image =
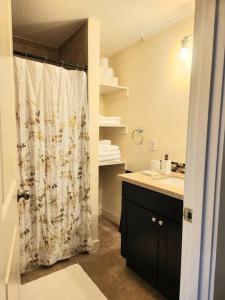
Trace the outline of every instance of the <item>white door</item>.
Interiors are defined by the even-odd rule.
[[[17,174],[16,169],[17,165],[16,158],[16,128],[15,107],[14,88],[13,67],[12,44],[12,31],[11,0],[0,1],[0,300],[15,300],[19,299],[19,283],[18,246],[18,226],[17,203],[16,197],[17,185]]]
[[[219,205],[218,198],[220,191],[220,187],[223,151],[224,132],[225,124],[224,116],[225,106],[223,100],[224,63],[225,43],[225,0],[196,0],[193,61],[191,83],[189,117],[187,157],[187,169],[185,180],[184,206],[193,210],[192,224],[185,221],[183,225],[182,258],[180,300],[206,300],[213,299],[214,287],[215,258],[216,246],[215,240],[217,233],[217,229]],[[224,299],[224,297],[216,298],[217,299]]]

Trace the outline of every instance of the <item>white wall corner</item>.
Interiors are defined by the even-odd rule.
[[[90,202],[92,210],[92,227],[93,241],[98,240],[98,181],[99,176],[98,163],[98,151],[99,129],[97,119],[98,121],[99,109],[99,70],[100,48],[100,26],[99,21],[92,19],[88,19],[88,92],[89,114],[89,134],[90,140],[89,144],[90,148]]]
[[[102,215],[106,218],[108,219],[114,223],[118,225],[120,224],[120,216],[114,214],[109,211],[106,210],[102,208]]]

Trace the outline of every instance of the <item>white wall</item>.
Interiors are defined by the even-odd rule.
[[[172,160],[180,162],[185,162],[186,141],[190,76],[190,68],[188,68],[188,64],[180,59],[181,39],[186,35],[193,33],[193,18],[189,17],[161,31],[147,40],[139,42],[127,48],[111,58],[110,63],[119,79],[120,83],[128,87],[130,91],[130,97],[122,100],[108,101],[104,108],[106,115],[118,115],[122,117],[123,123],[128,125],[129,129],[129,133],[125,138],[121,139],[122,152],[128,163],[128,168],[133,171],[145,169],[149,167],[149,163],[151,159],[162,159],[165,153],[169,154]],[[144,143],[140,146],[134,145],[131,139],[132,130],[140,126],[144,127]],[[158,144],[157,151],[151,153],[148,149],[148,142],[150,138],[157,138]]]
[[[88,90],[89,112],[89,119],[90,151],[90,199],[92,210],[92,230],[94,243],[97,244],[98,242],[98,175],[98,148],[99,130],[98,126],[99,104],[99,67],[100,45],[100,26],[98,21],[89,18],[88,23]]]
[[[118,134],[116,130],[108,129],[106,136],[112,140],[114,144],[119,144],[121,148],[123,159],[127,161],[128,170],[136,171],[150,168],[150,159],[162,159],[167,152],[171,159],[178,162],[185,162],[187,125],[189,98],[190,70],[190,59],[183,62],[180,58],[181,39],[185,36],[193,33],[193,25],[194,21],[193,17],[188,17],[168,27],[146,40],[138,42],[122,51],[110,59],[110,63],[119,79],[120,84],[128,87],[130,91],[130,96],[126,98],[115,97],[115,95],[104,97],[104,104],[102,109],[105,115],[114,115],[121,116],[123,124],[127,124],[129,131],[127,135]],[[113,216],[112,220],[119,220],[121,205],[121,183],[116,179],[116,174],[123,171],[115,167],[109,168],[101,171],[102,209],[106,216]],[[144,140],[142,145],[138,146],[133,143],[131,138],[133,129],[140,127],[144,127]],[[158,147],[155,152],[149,151],[148,147],[150,138],[157,138]]]

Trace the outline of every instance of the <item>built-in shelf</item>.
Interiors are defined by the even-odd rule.
[[[126,135],[128,133],[128,129],[127,125],[99,125],[99,128],[113,128],[123,130],[123,131]]]
[[[106,84],[100,84],[100,95],[105,95],[115,93],[121,92],[125,92],[128,97],[128,92],[129,92],[128,88],[123,86],[114,86]]]
[[[121,128],[125,128],[128,126],[126,125],[101,125],[100,123],[99,127],[110,127]]]
[[[125,161],[122,161],[118,162],[105,162],[99,163],[99,167],[103,166],[107,166],[120,165],[124,165],[122,164],[126,165],[126,162]]]

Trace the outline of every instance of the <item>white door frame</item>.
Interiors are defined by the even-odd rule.
[[[182,256],[181,279],[180,300],[188,300],[213,299],[217,226],[218,220],[219,200],[222,164],[222,158],[225,120],[224,119],[224,106],[222,98],[224,63],[225,27],[225,0],[196,0],[194,36],[193,65],[191,80],[190,100],[188,130],[187,155],[187,165],[185,185],[184,207],[188,207],[193,209],[193,223],[183,222]]]
[[[19,272],[19,231],[18,220],[17,197],[16,197],[18,185],[17,180],[17,155],[16,146],[17,142],[16,135],[16,122],[15,101],[14,84],[13,61],[12,28],[12,19],[11,0],[0,1],[0,88],[0,173],[0,300],[19,300],[20,275]]]

